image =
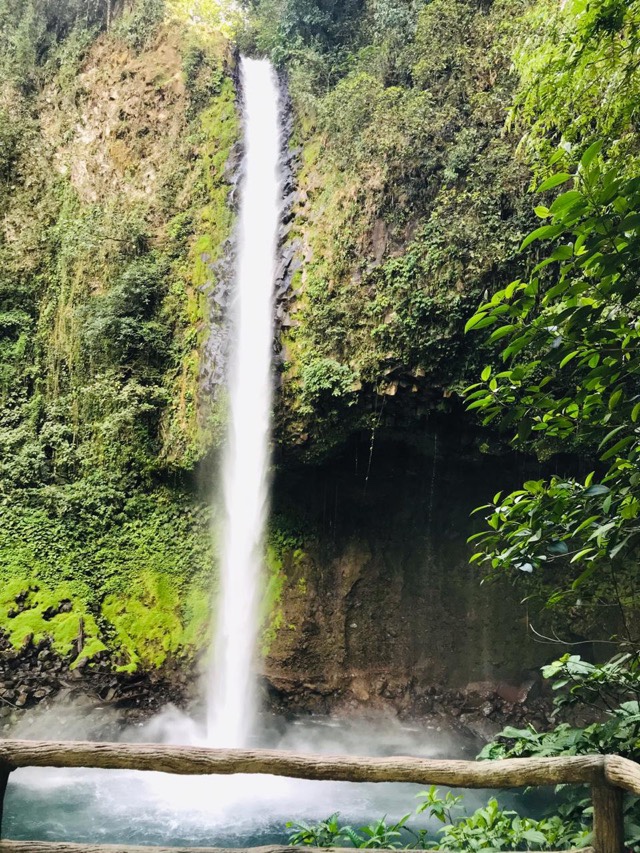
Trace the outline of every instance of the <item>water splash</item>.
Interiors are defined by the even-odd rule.
[[[258,596],[268,493],[272,388],[273,291],[282,190],[279,166],[280,150],[280,131],[277,78],[268,60],[241,59],[242,88],[244,99],[244,127],[245,157],[240,210],[237,277],[233,309],[232,350],[230,370],[230,422],[223,467],[223,489],[225,516],[221,558],[221,585],[217,616],[213,664],[208,681],[207,741],[213,746],[244,747],[251,732],[255,711],[253,664],[258,625]]]

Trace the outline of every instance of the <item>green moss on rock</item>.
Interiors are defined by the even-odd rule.
[[[77,660],[81,657],[90,659],[107,648],[102,640],[96,620],[88,608],[87,602],[78,596],[78,588],[72,583],[62,583],[52,588],[42,583],[25,578],[13,578],[5,584],[0,595],[0,624],[7,634],[9,642],[18,650],[27,642],[39,643],[49,641],[53,650],[62,656]]]

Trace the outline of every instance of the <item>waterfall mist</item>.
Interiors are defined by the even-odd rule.
[[[229,381],[230,419],[223,463],[224,524],[220,562],[220,586],[215,625],[214,655],[207,685],[207,740],[212,746],[243,747],[251,731],[255,713],[253,666],[258,627],[258,602],[268,496],[272,383],[273,293],[281,203],[279,95],[275,72],[267,60],[241,59],[245,149],[238,236],[238,261],[232,319],[232,348]]]

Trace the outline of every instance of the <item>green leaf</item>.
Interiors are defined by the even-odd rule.
[[[618,389],[613,392],[609,400],[608,405],[609,410],[612,411],[616,406],[622,397],[623,392],[622,389]]]
[[[586,519],[576,528],[575,533],[576,535],[584,530],[588,527],[592,525],[599,517],[598,515],[593,515]]]
[[[623,424],[618,426],[609,432],[602,440],[599,445],[599,451],[616,435],[622,431],[628,428],[626,424]],[[589,486],[589,483],[585,484]]]
[[[610,492],[610,488],[603,484],[594,484],[583,491],[583,495],[587,497],[592,497],[604,495]]]
[[[594,574],[597,568],[597,563],[591,562],[589,566],[574,580],[571,586],[573,590],[577,589]],[[579,553],[582,555],[594,549],[585,549]],[[573,562],[577,559],[579,555],[576,555],[572,561]]]
[[[497,318],[492,315],[483,317],[470,328],[477,329],[481,329],[494,324]]]
[[[498,340],[508,335],[514,331],[517,327],[514,325],[508,325],[506,326],[502,326],[492,332],[489,339],[489,343],[493,343]]]
[[[601,151],[603,146],[603,140],[598,140],[590,145],[581,157],[580,166],[582,170],[586,171]]]
[[[478,325],[483,319],[487,317],[487,312],[481,312],[476,313],[465,325],[465,333],[473,329],[478,327]]]
[[[633,442],[633,436],[626,436],[617,442],[608,450],[603,454],[602,453],[601,459],[604,461],[611,458],[617,454],[622,449],[626,447]]]
[[[490,378],[492,370],[491,366],[486,366],[483,370],[481,374],[481,379],[485,382]]]
[[[568,209],[573,207],[578,202],[584,199],[583,194],[577,190],[569,190],[556,198],[550,208],[550,212],[555,215],[559,214]]]
[[[523,838],[531,843],[541,845],[545,844],[547,840],[544,834],[538,830],[530,829],[522,833]]]
[[[573,175],[566,173],[558,173],[546,179],[537,189],[537,193],[541,193],[550,190],[572,179]]]
[[[554,251],[550,259],[554,261],[570,260],[573,256],[573,246],[568,244],[566,245],[558,246]]]
[[[564,357],[560,363],[560,368],[564,367],[577,356],[579,355],[579,351],[575,350]]]
[[[572,557],[571,562],[572,564],[579,561],[588,554],[593,553],[595,549],[592,547],[589,547],[582,549]],[[573,589],[576,585],[576,582],[573,583]]]
[[[557,236],[564,231],[564,225],[545,225],[535,230],[524,239],[520,247],[520,251],[522,251],[535,241],[543,239],[551,239]]]

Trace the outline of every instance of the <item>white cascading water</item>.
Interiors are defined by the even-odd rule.
[[[229,379],[230,421],[223,467],[224,528],[220,558],[221,581],[216,618],[214,653],[208,683],[207,739],[212,746],[235,748],[246,746],[255,715],[253,667],[258,628],[258,604],[268,498],[272,391],[273,291],[281,205],[279,93],[275,72],[267,60],[241,59],[241,71],[244,108],[244,170],[241,193],[238,246],[238,261],[232,323],[232,350]]]

